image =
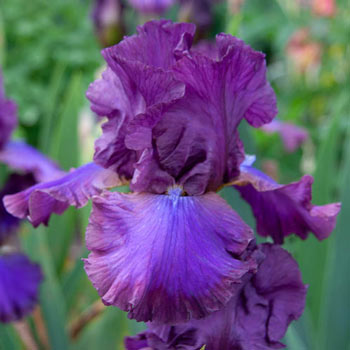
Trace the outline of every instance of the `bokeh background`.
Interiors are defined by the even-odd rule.
[[[350,2],[346,0],[331,1],[327,0],[234,0],[229,3],[216,1],[211,13],[210,25],[206,26],[200,36],[212,38],[219,32],[227,32],[243,39],[255,49],[266,52],[269,78],[277,95],[280,120],[291,122],[306,129],[310,137],[294,152],[286,152],[279,134],[267,134],[242,125],[241,130],[247,153],[258,155],[258,166],[281,183],[298,180],[305,172],[314,175],[313,204],[323,204],[334,201],[341,201],[343,206],[336,229],[329,239],[319,243],[312,235],[305,241],[293,237],[288,239],[285,246],[299,262],[305,283],[309,284],[306,310],[302,318],[291,326],[285,339],[288,350],[350,350],[350,67]],[[7,95],[19,104],[19,127],[14,136],[24,139],[54,159],[65,169],[78,166],[92,159],[94,140],[100,131],[84,95],[89,83],[97,77],[103,65],[100,49],[107,42],[116,42],[125,34],[133,34],[137,24],[144,22],[149,16],[140,15],[124,1],[123,15],[117,17],[120,22],[106,33],[98,35],[91,17],[93,2],[86,0],[0,0],[0,55]],[[86,277],[81,259],[87,255],[84,245],[84,234],[90,209],[86,207],[78,211],[71,207],[62,217],[53,216],[48,227],[34,229],[25,222],[21,228],[20,237],[23,248],[32,258],[42,264],[45,280],[41,288],[40,305],[28,321],[31,332],[42,349],[63,350],[123,349],[123,337],[140,331],[144,325],[128,320],[124,313],[113,307],[103,308],[96,292]],[[25,348],[14,326],[0,324],[0,350],[19,350]],[[235,192],[225,188],[221,193],[251,226],[256,226],[248,207]],[[163,17],[175,20],[188,18],[186,10],[175,4]],[[6,176],[6,170],[0,166],[0,184]]]

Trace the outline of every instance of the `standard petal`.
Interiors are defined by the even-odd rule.
[[[308,133],[306,129],[293,124],[292,123],[282,122],[278,120],[274,120],[270,123],[266,124],[260,128],[267,133],[272,133],[276,132],[279,133],[282,139],[284,147],[287,152],[293,152],[299,148],[309,137]]]
[[[0,322],[10,322],[17,321],[31,312],[38,301],[39,285],[42,280],[42,274],[40,268],[37,264],[33,264],[24,254],[16,253],[0,255]]]
[[[0,151],[10,138],[13,131],[17,125],[17,107],[14,101],[10,100],[6,98],[3,83],[2,73],[0,69]]]
[[[105,189],[117,186],[121,184],[120,180],[116,174],[110,170],[102,168],[94,163],[90,163],[72,171],[64,176],[56,180],[48,182],[40,183],[16,194],[5,196],[3,201],[8,212],[19,218],[28,218],[35,227],[42,223],[47,224],[52,213],[61,214],[71,205],[79,208],[84,206],[92,196],[99,194]]]
[[[28,173],[32,173],[35,178],[38,182],[50,181],[61,177],[64,173],[54,162],[31,146],[23,142],[15,141],[9,141],[0,152],[0,162],[4,163],[16,171],[20,171]]]
[[[320,206],[315,206],[311,204],[313,178],[308,175],[303,176],[300,181],[284,185],[279,184],[262,172],[250,166],[242,164],[241,169],[241,173],[239,177],[235,182],[235,188],[239,191],[241,195],[250,205],[257,222],[257,232],[264,237],[271,236],[275,243],[282,244],[285,237],[294,233],[303,239],[307,238],[309,232],[311,232],[320,240],[327,238],[334,229],[336,224],[336,219],[341,207],[340,203],[336,203]]]
[[[107,168],[113,168],[121,176],[131,179],[133,171],[133,165],[137,160],[135,149],[125,146],[125,139],[128,133],[128,125],[138,114],[143,113],[149,108],[155,105],[168,103],[183,96],[185,87],[183,83],[175,79],[169,70],[176,61],[176,54],[190,46],[190,37],[194,30],[193,26],[189,24],[174,24],[169,21],[152,21],[138,28],[138,34],[125,39],[119,44],[102,51],[108,66],[100,79],[91,84],[87,92],[87,96],[91,103],[92,110],[101,116],[105,116],[109,119],[103,126],[103,135],[96,141],[94,161]]]
[[[106,305],[115,305],[128,312],[130,317],[140,321],[154,320],[168,323],[203,317],[220,308],[231,298],[235,285],[241,281],[241,277],[254,266],[253,261],[243,262],[238,260],[253,237],[251,230],[228,205],[224,200],[214,193],[196,197],[181,196],[180,188],[172,188],[167,195],[106,193],[94,198],[92,213],[87,231],[87,246],[91,253],[85,263],[85,268],[90,279]]]
[[[19,225],[20,220],[7,212],[4,206],[3,201],[4,196],[12,194],[20,191],[31,186],[35,183],[34,178],[30,175],[24,175],[12,174],[7,180],[4,186],[0,191],[0,245],[4,242],[9,235],[16,231],[16,230]]]
[[[132,123],[135,133],[134,140],[138,139],[141,132],[145,133],[146,128],[152,131],[152,135],[144,145],[153,149],[159,168],[167,172],[173,177],[175,182],[182,185],[189,195],[199,195],[209,191],[215,191],[224,183],[229,182],[239,174],[239,165],[244,159],[243,148],[237,129],[243,117],[254,126],[259,126],[272,120],[277,111],[274,92],[267,81],[264,55],[255,51],[236,38],[222,34],[217,37],[218,60],[215,60],[194,50],[191,54],[187,51],[173,68],[176,78],[186,84],[186,93],[184,97],[162,108],[150,109],[143,115],[135,118]],[[151,190],[133,179],[132,184],[134,190],[142,192]],[[144,176],[138,176],[142,180]]]

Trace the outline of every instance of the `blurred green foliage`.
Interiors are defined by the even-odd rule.
[[[278,135],[265,135],[262,131],[242,126],[242,133],[247,152],[257,154],[260,166],[273,163],[278,179],[283,183],[296,180],[305,172],[314,173],[314,204],[342,200],[343,207],[336,230],[330,239],[320,243],[311,236],[305,243],[293,237],[288,240],[286,246],[297,259],[303,272],[304,280],[310,286],[305,315],[290,328],[285,340],[289,350],[350,350],[350,237],[348,233],[350,204],[350,117],[349,113],[350,89],[350,8],[348,0],[338,0],[336,16],[329,18],[320,18],[313,15],[308,7],[297,7],[297,1],[269,0],[246,0],[238,14],[230,15],[225,3],[216,5],[214,13],[215,17],[211,35],[225,30],[243,39],[253,47],[266,53],[270,80],[277,94],[279,118],[306,127],[310,134],[310,140],[293,154],[286,154]],[[0,4],[0,56],[2,61],[7,92],[19,105],[20,127],[16,133],[55,159],[66,169],[79,165],[84,156],[78,135],[80,113],[87,104],[84,93],[103,61],[101,57],[90,19],[91,2],[82,0],[2,0]],[[42,263],[45,279],[41,292],[40,305],[51,350],[80,349],[122,349],[123,336],[138,332],[143,326],[127,319],[125,313],[111,307],[106,309],[83,329],[73,341],[69,333],[73,321],[97,303],[98,296],[85,274],[81,258],[87,255],[83,242],[90,207],[78,211],[72,209],[60,217],[53,217],[49,227],[35,230],[26,222],[21,229],[21,239],[24,250],[34,259]],[[301,73],[295,68],[288,46],[291,36],[302,28],[309,28],[309,40],[316,43],[321,50],[320,61],[315,69]],[[21,342],[12,326],[0,326],[0,350],[22,349]],[[255,226],[250,210],[234,191],[225,188],[221,193],[249,224]],[[128,32],[134,32],[137,19],[133,11],[127,11],[126,17]],[[178,5],[167,14],[173,19],[177,17]],[[44,343],[37,330],[33,333],[44,350]],[[31,316],[30,323],[34,331],[36,323]]]

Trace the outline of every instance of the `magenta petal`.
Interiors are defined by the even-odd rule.
[[[23,142],[15,141],[9,141],[0,152],[0,161],[6,164],[14,170],[32,173],[35,178],[38,182],[49,181],[53,180],[62,176],[64,173],[54,162],[42,154],[34,148]]]
[[[16,128],[17,124],[17,107],[14,101],[10,100],[6,98],[4,89],[3,84],[2,74],[0,70],[0,151],[11,137],[12,131]]]
[[[276,132],[280,134],[281,138],[282,138],[283,144],[287,152],[293,152],[305,142],[309,137],[308,133],[306,129],[293,124],[284,122],[277,120],[273,120],[272,122],[262,126],[261,129],[267,133],[272,133]]]
[[[5,196],[4,201],[5,206],[9,213],[19,218],[28,218],[35,227],[42,223],[47,224],[52,213],[61,214],[71,205],[79,208],[84,206],[92,196],[100,194],[104,189],[120,185],[120,181],[117,175],[110,170],[102,168],[92,162],[72,171],[59,179],[50,182],[40,183],[14,195]]]
[[[236,182],[235,188],[239,191],[241,195],[251,206],[255,217],[257,221],[257,232],[264,237],[271,236],[275,243],[282,244],[285,237],[294,233],[303,239],[307,238],[309,232],[311,232],[320,240],[327,238],[334,229],[336,224],[336,219],[341,207],[340,203],[336,203],[320,206],[315,206],[311,204],[313,178],[308,175],[303,176],[300,181],[284,185],[280,185],[263,173],[251,166],[241,165],[241,174]]]
[[[168,323],[203,317],[222,307],[232,296],[234,285],[240,282],[243,275],[252,268],[252,262],[243,262],[232,257],[242,255],[253,236],[251,230],[228,205],[224,200],[214,193],[210,193],[196,197],[180,196],[180,188],[174,188],[166,195],[105,193],[93,199],[93,209],[87,231],[87,247],[91,252],[85,263],[85,268],[90,279],[106,305],[115,305],[128,312],[130,317],[140,321],[154,320]]]
[[[24,255],[19,253],[8,254],[0,255],[0,322],[8,322],[17,321],[32,311],[38,299],[39,285],[42,280],[42,274],[39,266],[30,262],[28,258]]]

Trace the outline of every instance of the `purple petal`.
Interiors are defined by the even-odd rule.
[[[206,350],[229,350],[233,349],[248,350],[262,350],[277,349],[285,347],[280,343],[291,321],[298,319],[304,310],[307,287],[302,282],[301,275],[296,261],[281,247],[268,244],[263,244],[261,248],[266,257],[261,264],[256,274],[249,279],[241,290],[229,303],[224,309],[213,314],[206,319],[191,322],[203,332],[206,339]]]
[[[290,323],[300,317],[304,308],[307,288],[302,282],[301,275],[297,264],[290,254],[280,247],[269,244],[264,244],[252,253],[260,263],[257,273],[249,273],[244,276],[244,281],[238,288],[236,292],[227,305],[220,310],[211,314],[206,318],[172,326],[148,323],[149,330],[143,333],[143,337],[147,340],[147,344],[152,350],[151,337],[158,338],[168,345],[163,349],[177,349],[177,346],[171,347],[167,341],[169,333],[180,337],[187,332],[193,336],[189,338],[196,345],[183,349],[196,350],[205,344],[205,350],[231,350],[235,349],[246,350],[267,350],[285,348],[281,341]]]
[[[79,208],[84,206],[92,196],[99,194],[105,189],[120,185],[120,181],[117,175],[110,170],[102,168],[92,162],[72,171],[66,175],[56,180],[44,183],[40,183],[14,195],[5,196],[4,201],[5,206],[9,213],[19,218],[28,218],[35,227],[42,223],[47,224],[52,213],[61,214],[71,205]]]
[[[0,152],[0,161],[6,164],[13,169],[17,171],[22,171],[28,173],[32,173],[35,178],[38,182],[49,181],[53,180],[62,176],[65,173],[51,160],[32,147],[23,142],[13,141],[9,141]]]
[[[290,123],[282,122],[278,120],[273,120],[272,122],[262,126],[261,129],[267,133],[272,133],[276,132],[280,134],[285,148],[287,152],[293,152],[303,144],[309,137],[308,133],[306,129]]]
[[[171,175],[176,183],[181,184],[189,195],[199,195],[209,191],[215,191],[224,183],[229,182],[239,174],[239,165],[244,160],[243,147],[238,134],[237,128],[242,119],[246,118],[253,126],[259,126],[272,120],[277,111],[274,93],[266,79],[266,71],[264,55],[255,51],[236,38],[222,34],[217,37],[218,61],[195,52],[191,55],[186,52],[173,68],[177,78],[186,84],[186,93],[184,97],[159,108],[148,109],[145,114],[136,118],[131,122],[132,128],[128,138],[128,147],[140,148],[140,135],[145,134],[142,146],[153,149],[159,168]],[[141,192],[151,190],[133,178],[132,185],[133,190]],[[146,132],[147,128],[152,131],[152,137]],[[149,174],[137,177],[142,180]]]
[[[185,325],[186,326],[174,326],[152,327],[152,330],[141,333],[133,337],[129,337],[125,338],[125,344],[126,350],[143,350],[147,349],[166,350],[172,349],[191,350],[200,350],[204,344],[202,340],[198,335],[198,330]]]
[[[10,100],[6,98],[4,89],[3,84],[2,74],[0,70],[0,151],[11,137],[12,131],[16,128],[17,124],[17,107],[14,101]]]
[[[39,285],[42,280],[42,274],[39,266],[30,262],[28,258],[24,255],[19,253],[14,253],[10,254],[0,255],[0,322],[8,322],[17,321],[32,311],[38,299]]]
[[[251,205],[253,213],[257,221],[257,232],[264,237],[271,236],[275,243],[282,244],[285,237],[294,233],[303,239],[307,238],[309,232],[311,232],[320,240],[327,238],[334,229],[336,223],[336,219],[341,207],[340,203],[336,203],[320,206],[315,206],[311,204],[313,178],[308,175],[303,176],[300,181],[291,183],[287,185],[280,185],[260,171],[250,166],[241,165],[241,173],[237,181],[235,181],[235,187],[240,193],[242,197]]]
[[[220,308],[229,300],[232,295],[235,284],[240,283],[242,276],[255,265],[252,261],[242,262],[232,257],[242,255],[253,236],[251,230],[228,205],[224,200],[214,193],[196,197],[181,196],[180,188],[172,188],[167,195],[106,193],[94,198],[92,213],[87,231],[87,248],[92,251],[85,263],[85,268],[90,279],[106,305],[115,305],[128,312],[130,317],[140,321],[178,322],[193,318],[203,317]]]
[[[128,125],[138,114],[143,113],[152,106],[169,102],[184,95],[184,84],[174,79],[173,75],[168,71],[176,61],[176,53],[186,49],[189,44],[191,35],[194,31],[194,27],[189,24],[174,24],[169,21],[152,21],[138,28],[138,34],[125,39],[119,44],[104,50],[103,54],[108,66],[101,79],[91,84],[86,94],[91,103],[91,109],[101,116],[105,116],[109,119],[103,126],[103,135],[97,141],[95,147],[96,151],[94,158],[97,163],[107,168],[112,167],[121,176],[128,178],[132,177],[134,163],[138,160],[134,148],[130,149],[126,147],[125,140]]]
[[[5,241],[7,237],[11,234],[18,228],[20,220],[7,212],[4,206],[3,201],[4,196],[18,192],[36,183],[31,175],[24,175],[12,174],[8,179],[4,186],[0,192],[0,245]]]
[[[149,345],[147,339],[147,332],[144,332],[137,335],[138,336],[130,337],[126,337],[124,341],[125,349],[128,350],[141,350],[146,348],[150,346],[147,345]]]
[[[175,0],[128,0],[131,6],[135,8],[138,11],[144,14],[162,14],[175,3]]]

